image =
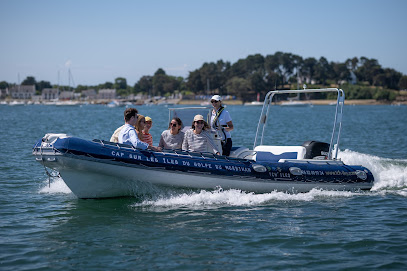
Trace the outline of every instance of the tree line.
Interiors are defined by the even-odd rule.
[[[108,88],[115,88],[118,95],[124,97],[130,94],[144,93],[153,96],[168,96],[176,92],[187,94],[208,94],[217,93],[223,95],[232,95],[244,101],[253,99],[259,92],[262,96],[270,90],[279,89],[296,88],[304,83],[311,87],[322,87],[334,85],[340,86],[346,84],[347,96],[351,98],[366,99],[370,98],[389,100],[394,99],[393,90],[407,89],[407,76],[391,68],[383,68],[376,59],[370,59],[366,57],[350,58],[343,62],[330,62],[324,57],[317,59],[312,57],[306,58],[290,53],[278,52],[272,55],[263,56],[260,54],[250,55],[244,59],[240,59],[234,63],[221,60],[214,62],[205,63],[199,68],[190,72],[186,78],[167,75],[164,70],[160,68],[152,75],[144,75],[133,86],[129,86],[126,79],[122,77],[116,78],[114,82],[108,82],[94,86],[79,85],[73,90],[77,92],[91,88],[97,89]],[[46,81],[36,82],[34,77],[28,77],[21,84],[35,84],[38,92],[45,88],[51,87],[50,83]],[[0,81],[0,88],[8,87],[8,83]],[[320,96],[311,98],[327,98],[325,94],[319,94]]]

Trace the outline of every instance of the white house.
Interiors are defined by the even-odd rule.
[[[80,93],[82,93],[82,98],[83,96],[85,100],[95,100],[97,98],[97,94],[95,89],[87,89],[89,90],[84,90]]]
[[[100,89],[98,94],[97,97],[99,99],[107,99],[109,100],[116,99],[116,89]]]
[[[74,99],[74,92],[72,91],[61,91],[59,94],[59,100],[70,100]]]
[[[34,94],[35,96],[35,85],[15,85],[10,88],[9,91],[10,94],[13,99],[31,99]]]
[[[41,96],[42,100],[57,100],[59,97],[59,90],[55,88],[45,88],[42,90],[42,94]]]

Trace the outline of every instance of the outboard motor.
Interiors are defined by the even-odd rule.
[[[306,153],[304,157],[304,159],[319,159],[323,160],[324,159],[328,159],[329,153],[329,149],[330,145],[327,143],[315,141],[305,141],[302,146],[306,148]]]

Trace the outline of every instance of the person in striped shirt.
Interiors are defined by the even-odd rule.
[[[152,126],[152,118],[148,116],[146,116],[145,119],[145,124],[141,131],[140,136],[141,141],[145,142],[149,144],[149,146],[152,146],[153,144],[153,140],[152,136],[149,132]]]

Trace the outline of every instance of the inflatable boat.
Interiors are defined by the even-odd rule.
[[[100,140],[87,140],[62,134],[47,134],[34,145],[33,154],[44,167],[58,171],[61,177],[74,194],[79,198],[104,198],[136,195],[139,188],[145,185],[152,185],[196,189],[236,189],[258,193],[265,193],[273,191],[285,191],[291,193],[306,192],[312,189],[357,191],[371,189],[374,181],[372,173],[365,167],[358,165],[347,165],[337,158],[341,124],[341,118],[345,95],[341,89],[316,89],[314,90],[293,90],[271,91],[266,95],[258,125],[253,149],[242,147],[233,148],[230,156],[215,155],[208,153],[198,153],[179,150],[165,150],[158,152],[137,149],[132,146]],[[300,146],[275,146],[263,145],[266,124],[273,98],[276,94],[305,92],[323,92],[334,91],[338,93],[334,125],[330,143],[308,141]],[[170,110],[170,119],[174,116],[182,117],[183,123],[193,123],[187,118],[193,118],[193,114],[187,114],[180,108]],[[214,140],[219,142],[215,133]],[[195,110],[188,108],[189,113]],[[198,110],[208,110],[203,107]],[[336,152],[332,149],[336,145]]]

